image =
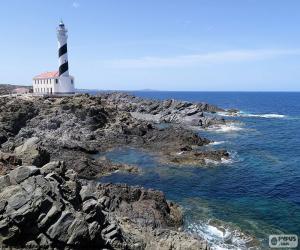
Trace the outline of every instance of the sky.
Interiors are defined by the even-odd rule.
[[[186,91],[300,91],[300,1],[295,0],[140,0],[10,0],[2,0],[0,10],[1,49],[0,66],[0,83],[23,84],[30,85],[32,77],[45,71],[52,71],[58,69],[56,28],[61,18],[69,31],[68,47],[70,72],[75,78],[76,87],[87,89],[139,90],[144,89]]]

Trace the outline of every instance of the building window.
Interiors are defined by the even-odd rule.
[[[73,79],[71,79],[71,84],[73,84]]]
[[[58,83],[58,79],[55,79],[55,83],[57,84]]]

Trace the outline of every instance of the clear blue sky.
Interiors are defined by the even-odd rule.
[[[30,84],[33,76],[44,71],[57,70],[57,46],[55,29],[61,17],[69,30],[69,61],[70,73],[76,77],[76,88],[118,89],[198,90],[216,90],[300,91],[300,1],[296,0],[136,0],[78,0],[74,1],[64,0],[39,1],[35,0],[11,0],[1,1],[0,16],[1,37],[0,41],[1,55],[0,67],[1,65],[0,83]]]

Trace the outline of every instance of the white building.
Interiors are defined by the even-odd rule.
[[[38,75],[33,78],[33,92],[39,94],[57,94],[70,93],[74,93],[74,78],[71,76],[69,76],[71,80],[71,85],[72,90],[65,89],[67,88],[65,87],[70,88],[70,86],[66,86],[59,83],[59,71],[54,71],[52,72],[45,72]]]
[[[67,46],[67,30],[64,25],[62,21],[61,21],[57,29],[58,46],[59,66],[59,70],[52,72],[46,72],[36,76],[33,79],[33,92],[37,94],[45,94],[49,95],[53,94],[57,95],[62,94],[62,95],[67,94],[75,94],[74,77],[69,75],[68,59]]]

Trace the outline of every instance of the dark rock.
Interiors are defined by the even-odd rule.
[[[44,165],[49,162],[50,158],[50,154],[43,148],[37,145],[37,144],[39,140],[36,136],[32,138],[28,139],[24,144],[16,148],[15,151],[16,156],[22,160],[22,164],[25,165],[25,164],[32,165],[30,164],[40,167]]]
[[[126,232],[126,228],[133,223],[137,227],[162,228],[176,227],[182,224],[182,217],[179,207],[172,203],[168,203],[162,192],[124,185],[99,184],[89,181],[79,180],[73,171],[62,172],[58,179],[58,173],[54,172],[49,173],[45,176],[38,171],[33,174],[26,172],[32,168],[22,166],[15,170],[14,175],[15,185],[5,185],[0,191],[0,243],[14,248],[51,248],[56,247],[62,249],[75,247],[81,249],[92,248],[105,249],[132,249],[137,240],[136,236]],[[73,187],[77,186],[80,190],[77,194],[77,199],[70,199],[70,191],[75,192],[76,188],[67,190],[71,182]],[[120,222],[120,218],[127,218],[127,222]],[[140,235],[149,234],[143,230]],[[21,175],[16,174],[20,171],[26,173]],[[146,240],[141,245],[148,244]],[[61,171],[60,167],[53,168]]]
[[[11,185],[10,179],[9,175],[3,175],[5,176],[0,176],[0,190],[4,189],[3,188],[8,186]]]
[[[63,242],[68,242],[69,237],[68,230],[68,229],[74,220],[75,218],[73,214],[71,212],[67,211],[63,211],[61,215],[57,221],[52,225],[51,225],[47,231],[47,236],[48,234],[49,238],[55,241],[57,240]]]
[[[186,146],[185,146],[179,149],[182,151],[192,151],[192,147],[188,145]]]
[[[26,179],[31,176],[36,175],[40,173],[40,171],[37,167],[33,166],[21,166],[13,170],[9,173],[10,181],[12,184],[16,184],[20,183]]]
[[[52,172],[55,172],[59,174],[63,174],[65,171],[65,166],[63,162],[57,161],[52,161],[54,162],[50,162],[41,167],[40,170],[42,174],[46,175]]]
[[[85,95],[57,98],[33,98],[25,102],[21,100],[19,105],[18,100],[7,98],[0,109],[0,117],[5,116],[9,112],[9,119],[0,120],[0,126],[7,126],[10,119],[15,119],[13,111],[19,110],[23,113],[34,109],[20,128],[16,130],[11,129],[4,135],[9,139],[1,145],[4,153],[11,154],[10,165],[3,161],[5,167],[1,167],[1,156],[0,160],[0,174],[6,174],[18,164],[31,165],[42,167],[41,171],[46,175],[53,170],[57,171],[61,166],[76,171],[78,176],[72,176],[71,172],[69,178],[85,178],[89,179],[105,175],[117,170],[138,173],[138,167],[124,164],[115,164],[106,159],[92,158],[96,153],[105,151],[120,146],[129,146],[144,149],[161,157],[165,161],[170,159],[164,155],[172,155],[185,146],[195,148],[208,144],[209,140],[201,137],[196,133],[189,130],[188,126],[200,126],[204,128],[217,124],[224,124],[225,120],[213,116],[210,112],[219,109],[215,107],[204,103],[195,103],[170,100],[163,101],[143,99],[122,93],[110,93],[95,97]],[[154,121],[159,123],[164,121],[170,125],[163,128],[153,125]],[[52,163],[44,166],[51,159]],[[133,115],[134,111],[137,116]]]

